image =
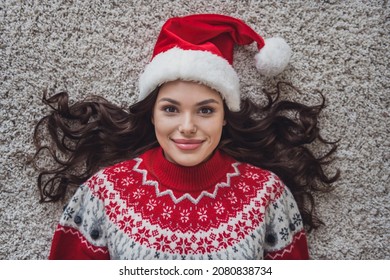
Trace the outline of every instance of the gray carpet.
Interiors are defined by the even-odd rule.
[[[256,89],[271,88],[280,80],[289,81],[303,90],[304,95],[292,94],[283,97],[314,104],[320,100],[314,92],[317,88],[327,97],[327,106],[320,118],[323,134],[330,140],[342,139],[334,165],[328,168],[330,172],[340,167],[342,176],[333,193],[317,197],[320,215],[326,223],[325,227],[309,234],[310,252],[313,259],[390,259],[389,183],[389,83],[389,1],[318,1],[218,1],[214,0],[196,1],[134,1],[117,0],[85,1],[60,0],[50,1],[27,1],[3,0],[0,4],[0,148],[1,155],[0,164],[0,259],[46,259],[52,236],[63,205],[39,204],[36,183],[37,172],[24,162],[34,153],[32,139],[33,127],[47,110],[40,101],[43,91],[48,88],[51,93],[66,89],[73,100],[79,100],[91,94],[103,95],[114,103],[126,106],[135,101],[139,75],[149,59],[161,25],[168,17],[196,13],[221,13],[242,18],[264,37],[281,36],[287,40],[294,52],[290,66],[281,76],[271,79],[258,76],[252,63],[254,46],[238,49],[235,66],[240,76],[244,93],[257,100]]]

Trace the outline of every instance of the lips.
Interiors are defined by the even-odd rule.
[[[184,150],[194,150],[201,146],[204,141],[205,140],[191,139],[171,139],[179,149]]]

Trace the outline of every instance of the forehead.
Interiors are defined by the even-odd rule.
[[[187,81],[182,81],[178,81],[170,82],[166,83],[160,87],[159,93],[157,99],[158,100],[165,98],[170,98],[178,101],[182,101],[188,103],[194,102],[198,102],[205,99],[214,99],[222,103],[222,99],[219,93],[215,90],[207,86],[195,82]]]

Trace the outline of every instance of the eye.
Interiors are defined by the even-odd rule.
[[[209,115],[213,113],[214,113],[215,110],[213,108],[207,107],[202,107],[204,108],[200,108],[199,113],[203,114],[204,115]]]
[[[169,114],[175,113],[177,112],[177,108],[173,106],[166,106],[162,107],[162,110],[166,113],[171,113]]]

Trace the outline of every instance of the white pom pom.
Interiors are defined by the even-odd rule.
[[[261,74],[267,76],[275,76],[282,72],[286,67],[289,62],[292,53],[291,49],[284,39],[280,38],[270,38],[265,40],[265,44],[263,48],[257,53],[255,57],[256,63],[256,67]]]

